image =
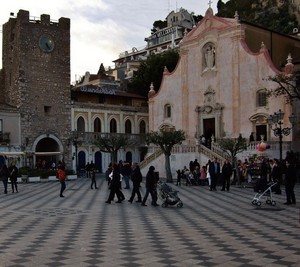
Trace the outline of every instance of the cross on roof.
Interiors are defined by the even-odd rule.
[[[209,8],[211,8],[211,3],[212,5],[213,1],[209,0],[208,5],[209,3]]]

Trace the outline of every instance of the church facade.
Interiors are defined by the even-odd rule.
[[[200,137],[204,135],[207,140],[227,137],[236,139],[240,134],[247,139],[252,131],[257,142],[262,139],[266,141],[279,140],[273,134],[267,122],[269,116],[280,109],[285,113],[284,125],[289,125],[288,117],[292,114],[292,105],[287,105],[283,97],[267,99],[267,89],[275,88],[276,84],[265,78],[276,75],[285,64],[291,64],[293,57],[299,55],[299,40],[275,34],[271,35],[267,30],[240,22],[238,15],[231,19],[214,16],[211,8],[209,8],[204,18],[191,32],[187,33],[180,44],[180,59],[174,71],[170,73],[165,69],[163,79],[159,89],[156,93],[152,88],[149,92],[149,130],[154,131],[170,129],[184,130],[186,134],[185,145],[194,145],[198,144]],[[292,135],[284,137],[284,141],[291,141]],[[281,36],[280,42],[274,41]],[[273,47],[276,42],[277,47]]]

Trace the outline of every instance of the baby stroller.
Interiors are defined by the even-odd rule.
[[[169,205],[173,205],[171,206],[177,205],[178,208],[181,208],[183,205],[182,201],[180,199],[177,194],[179,192],[174,190],[173,189],[173,188],[169,186],[169,185],[165,183],[159,182],[158,185],[158,190],[160,198],[163,200],[162,207],[166,207]]]
[[[263,196],[266,196],[266,204],[274,206],[276,205],[276,201],[275,200],[274,202],[272,189],[277,185],[277,182],[271,181],[273,182],[268,183],[265,181],[257,181],[255,186],[254,187],[254,191],[257,192],[254,197],[252,201],[253,206],[254,205],[261,206],[261,200]]]

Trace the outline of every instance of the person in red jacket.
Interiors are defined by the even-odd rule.
[[[57,172],[58,174],[58,178],[61,184],[60,195],[60,197],[64,197],[63,193],[66,188],[66,182],[65,184],[66,176],[64,165],[60,165],[58,168]]]

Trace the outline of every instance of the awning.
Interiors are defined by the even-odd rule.
[[[14,156],[16,157],[23,156],[26,154],[23,152],[0,152],[0,156],[14,157]]]
[[[34,155],[39,156],[46,156],[56,155],[60,155],[64,154],[61,152],[56,152],[52,151],[54,152],[33,152]]]

